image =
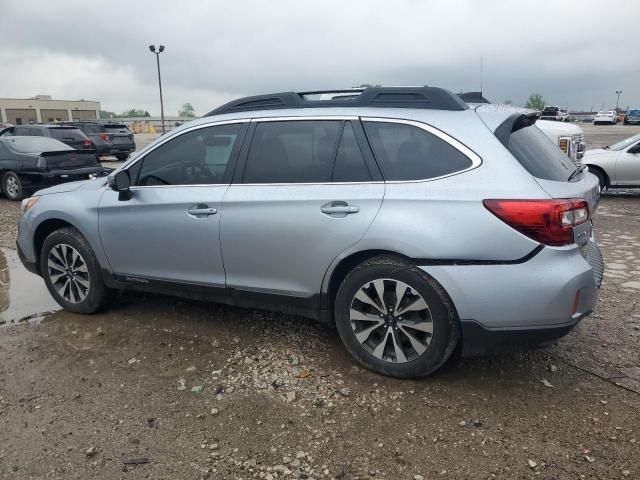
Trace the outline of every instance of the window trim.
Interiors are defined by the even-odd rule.
[[[236,155],[229,158],[232,163],[232,170],[227,181],[219,184],[187,184],[165,185],[147,185],[145,186],[133,185],[129,188],[132,190],[155,188],[196,187],[211,187],[230,186],[241,150],[244,145],[248,128],[245,124],[249,124],[252,119],[246,119],[227,120],[196,125],[192,127],[188,128],[169,136],[162,141],[145,150],[130,163],[122,166],[121,170],[128,170],[138,163],[142,162],[146,156],[168,142],[193,131],[205,128],[235,124],[242,124],[243,128],[239,139],[240,143]]]
[[[359,117],[363,125],[367,122],[390,123],[403,124],[413,126],[421,129],[441,139],[464,155],[472,162],[470,166],[465,169],[456,171],[448,174],[430,178],[409,180],[385,180],[385,183],[392,184],[417,183],[428,182],[445,178],[464,173],[479,167],[482,163],[482,158],[476,153],[464,144],[453,137],[438,129],[426,123],[412,120],[394,118],[378,117]],[[366,131],[366,124],[364,130]],[[375,151],[373,153],[375,157]],[[380,167],[379,161],[378,166]]]

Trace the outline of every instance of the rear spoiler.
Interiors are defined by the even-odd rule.
[[[534,113],[525,114],[519,113],[515,113],[509,117],[496,128],[494,134],[505,147],[508,147],[510,135],[515,132],[521,129],[535,124],[540,115],[539,111]]]
[[[79,153],[85,154],[86,153],[95,154],[96,150],[94,149],[80,149],[82,150],[74,149],[67,150],[63,150],[43,152],[39,153],[41,157],[51,157],[59,155]]]

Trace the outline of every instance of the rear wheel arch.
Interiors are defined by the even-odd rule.
[[[601,181],[601,185],[602,189],[609,187],[611,185],[610,178],[606,172],[605,170],[600,167],[595,165],[587,164],[587,166],[590,172],[595,174],[599,179],[602,178],[604,183],[603,186]]]

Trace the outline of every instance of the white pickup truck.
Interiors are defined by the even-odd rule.
[[[569,121],[569,116],[566,110],[562,110],[557,106],[545,106],[542,111],[540,119],[545,120],[549,120],[554,121],[565,122]]]

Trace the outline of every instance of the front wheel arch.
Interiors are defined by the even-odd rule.
[[[607,173],[600,167],[588,164],[587,166],[590,173],[592,173],[598,177],[600,181],[600,185],[602,190],[609,188],[611,184],[610,179]]]

